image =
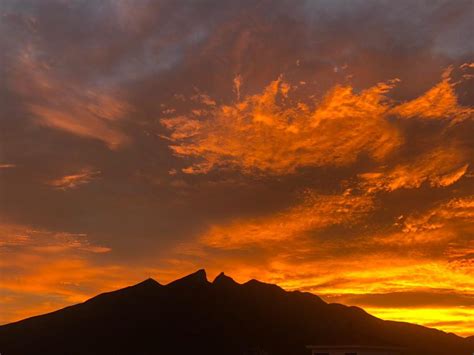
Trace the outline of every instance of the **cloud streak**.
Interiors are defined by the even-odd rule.
[[[81,301],[104,285],[107,271],[111,273],[110,279],[114,279],[113,273],[117,272],[117,267],[101,267],[95,264],[93,257],[109,253],[111,248],[91,243],[87,235],[83,234],[63,232],[57,232],[33,228],[29,226],[1,223],[0,228],[0,275],[0,299],[2,299],[2,311],[0,317],[0,324],[42,312],[50,311],[63,306]],[[35,265],[34,269],[28,266]]]
[[[12,84],[16,91],[23,99],[27,109],[39,125],[63,131],[81,137],[96,139],[104,142],[112,149],[116,149],[127,143],[128,138],[119,128],[116,123],[126,117],[130,109],[128,104],[114,95],[109,88],[102,88],[96,85],[88,85],[78,82],[61,80],[56,71],[60,71],[54,65],[45,59],[41,59],[41,55],[33,45],[29,45],[22,50],[18,58],[16,67],[11,78]]]
[[[407,162],[398,164],[395,166],[384,170],[360,174],[361,182],[361,186],[369,192],[380,191],[393,191],[402,188],[419,188],[423,183],[427,183],[433,187],[444,187],[449,186],[455,183],[465,175],[468,170],[469,166],[467,155],[465,151],[461,149],[453,147],[440,147],[423,154]]]
[[[95,171],[89,168],[85,168],[73,174],[66,175],[48,182],[48,185],[60,190],[67,190],[79,188],[82,184],[83,185],[90,183],[100,175],[100,171]]]
[[[427,120],[447,120],[454,124],[465,120],[474,118],[474,109],[469,107],[464,107],[459,105],[457,96],[454,89],[454,83],[452,83],[450,77],[453,68],[449,68],[442,74],[443,80],[435,86],[416,99],[403,103],[394,108],[391,112],[403,118],[415,118]]]
[[[287,242],[300,237],[305,233],[316,229],[339,224],[354,223],[373,208],[373,203],[371,197],[361,196],[352,196],[348,193],[341,195],[321,195],[307,190],[303,202],[287,210],[272,216],[257,218],[252,221],[247,220],[235,221],[228,225],[222,226],[213,226],[202,238],[202,242],[207,246],[226,249],[241,248],[254,244],[259,245],[274,242]]]

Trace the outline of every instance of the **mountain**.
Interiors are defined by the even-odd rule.
[[[473,348],[474,348],[474,336],[469,336],[471,337],[467,337],[465,338],[468,343],[470,343]]]
[[[405,355],[435,354],[440,355],[471,355],[474,350],[473,342],[454,335],[412,324],[380,320],[355,307],[349,307],[338,304],[328,304],[313,294],[296,291],[288,292],[277,286],[252,280],[240,285],[222,272],[212,283],[208,281],[204,269],[164,286],[151,279],[123,289],[99,295],[83,303],[0,327],[0,354],[5,355],[26,355],[37,354],[60,355],[110,355],[132,354],[136,355],[159,354],[167,355],[180,354],[228,354],[309,355],[310,351],[304,346],[323,344],[341,345],[346,344],[400,346],[406,348]]]

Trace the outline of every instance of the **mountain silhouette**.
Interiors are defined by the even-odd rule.
[[[204,269],[163,286],[151,278],[136,285],[97,296],[83,303],[0,327],[0,354],[5,355],[29,355],[33,354],[64,355],[111,355],[132,354],[136,355],[159,354],[167,355],[180,354],[225,354],[310,355],[307,345],[341,345],[345,344],[366,345],[386,345],[403,347],[405,355],[437,354],[442,355],[471,355],[474,350],[474,341],[440,331],[412,324],[381,320],[368,314],[360,308],[326,303],[316,295],[297,291],[288,292],[277,286],[253,280],[240,284],[222,273],[212,282],[208,281]]]

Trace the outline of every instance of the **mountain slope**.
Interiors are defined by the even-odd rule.
[[[151,279],[130,287],[113,292],[102,294],[83,303],[51,313],[0,327],[0,351],[2,355],[57,354],[102,354],[262,354],[310,354],[305,345],[311,344],[330,344],[393,345],[406,347],[405,355],[433,354],[453,355],[473,354],[473,344],[462,338],[436,330],[410,324],[384,321],[371,316],[358,308],[326,303],[315,295],[299,292],[287,292],[277,286],[253,280],[241,285],[221,273],[212,283],[208,282],[204,270],[199,271],[164,286]]]

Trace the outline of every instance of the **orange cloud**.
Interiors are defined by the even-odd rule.
[[[0,224],[0,247],[4,250],[18,250],[22,249],[35,250],[49,250],[53,251],[58,250],[78,250],[97,253],[103,253],[111,250],[108,248],[91,245],[87,238],[87,235],[83,234],[60,232],[54,232],[23,226],[8,224]]]
[[[64,254],[56,252],[55,254],[47,254],[34,256],[30,254],[24,254],[20,255],[22,262],[32,264],[36,267],[23,269],[19,266],[2,264],[1,268],[8,268],[13,276],[4,277],[0,283],[0,294],[5,298],[2,303],[2,311],[0,315],[0,325],[27,317],[53,311],[69,305],[81,302],[100,293],[123,287],[140,280],[141,275],[137,275],[131,270],[122,265],[99,265],[87,257],[71,254]]]
[[[460,198],[456,198],[444,203],[425,213],[417,216],[411,216],[404,221],[404,232],[417,232],[425,230],[433,230],[442,228],[449,224],[456,222],[462,222],[467,223],[470,221],[474,220],[474,196],[468,196]],[[471,226],[473,230],[474,233],[474,226]]]
[[[63,176],[57,179],[52,180],[48,184],[53,187],[62,190],[75,189],[82,185],[89,183],[99,175],[101,171],[94,171],[88,168],[85,168],[74,174]]]
[[[419,97],[415,99],[399,105],[392,109],[392,113],[404,118],[419,118],[433,120],[450,120],[453,124],[467,119],[474,118],[474,109],[467,107],[460,106],[454,88],[454,83],[450,81],[451,68],[448,68],[443,74],[443,80],[438,84]]]
[[[285,242],[300,237],[306,232],[333,225],[342,224],[359,219],[372,209],[373,205],[372,198],[365,196],[353,196],[348,193],[341,195],[319,195],[311,191],[308,191],[303,202],[285,211],[272,215],[251,220],[237,220],[227,225],[213,226],[200,239],[207,246],[227,249],[240,248],[254,244],[263,244],[271,242]]]
[[[387,191],[393,191],[402,188],[418,188],[425,182],[429,184],[433,187],[443,187],[451,185],[463,177],[466,173],[469,166],[467,157],[464,151],[454,147],[449,147],[445,148],[437,148],[429,152],[417,157],[406,163],[399,164],[392,168],[387,168],[377,171],[358,175],[362,180],[361,185],[370,192],[378,191],[382,190]]]
[[[113,93],[86,85],[68,81],[60,78],[55,70],[49,64],[38,59],[33,47],[29,46],[20,55],[16,69],[12,75],[12,85],[23,98],[26,106],[30,113],[35,117],[38,124],[67,132],[82,137],[97,139],[103,141],[112,149],[118,148],[128,141],[128,137],[117,128],[116,123],[124,118],[130,110],[129,105],[116,97]]]
[[[262,93],[245,97],[233,105],[209,105],[194,115],[162,119],[161,123],[172,132],[168,138],[174,143],[170,147],[177,156],[198,158],[200,161],[183,170],[186,174],[205,173],[214,168],[223,167],[238,167],[242,172],[274,175],[294,173],[299,168],[319,166],[338,166],[347,165],[354,162],[360,154],[364,153],[376,160],[381,160],[396,148],[402,141],[396,128],[386,120],[386,114],[390,108],[383,94],[393,86],[394,82],[382,83],[356,94],[350,86],[336,86],[318,103],[307,104],[302,102],[293,103],[290,85],[280,78],[267,86]],[[240,80],[234,82],[240,96]]]
[[[91,243],[85,234],[56,232],[19,225],[11,224],[0,224],[0,297],[2,304],[2,312],[0,312],[0,324],[45,312],[52,311],[61,307],[82,301],[95,294],[107,290],[126,285],[133,277],[132,273],[127,271],[123,266],[97,264],[96,259],[110,252],[111,248]]]
[[[455,123],[472,117],[474,109],[460,106],[450,78],[451,69],[444,71],[442,81],[419,98],[397,105],[385,95],[399,80],[381,83],[355,94],[351,86],[334,86],[318,103],[312,99],[298,101],[292,87],[281,78],[271,83],[259,94],[247,96],[231,105],[218,104],[207,96],[195,100],[203,103],[205,108],[192,110],[191,114],[162,119],[161,124],[172,132],[166,138],[172,141],[170,147],[176,156],[196,159],[194,163],[182,171],[191,174],[206,173],[215,168],[235,168],[247,174],[281,175],[295,173],[299,168],[325,166],[344,166],[355,162],[360,154],[366,154],[374,160],[381,162],[403,142],[403,138],[392,121],[393,116],[400,118],[417,117],[427,119],[445,119]],[[373,190],[390,190],[419,187],[426,180],[433,186],[448,186],[460,179],[468,170],[465,153],[455,148],[436,148],[411,163],[401,164],[391,170],[361,175],[362,179],[374,182]],[[240,99],[241,77],[234,79],[234,91]]]

